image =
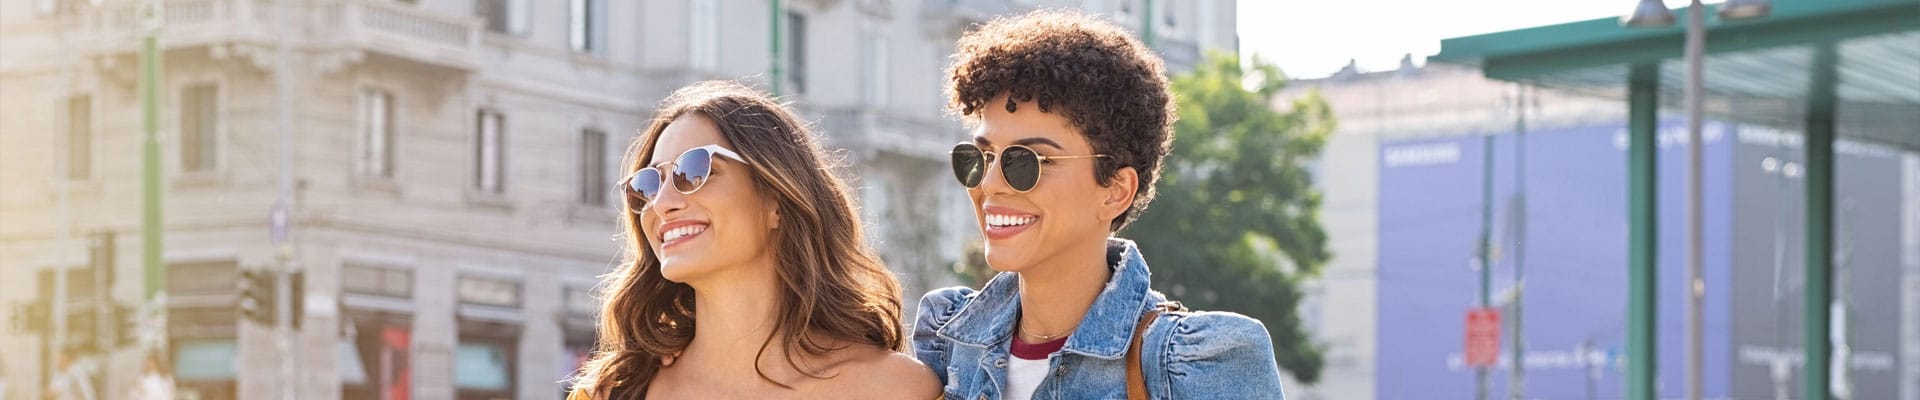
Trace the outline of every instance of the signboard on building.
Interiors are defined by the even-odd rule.
[[[1500,318],[1498,309],[1484,308],[1471,309],[1466,313],[1464,358],[1467,365],[1477,367],[1490,367],[1496,365],[1500,347]]]

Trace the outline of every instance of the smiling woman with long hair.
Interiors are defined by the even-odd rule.
[[[621,184],[628,206],[620,219],[625,233],[625,263],[605,278],[598,344],[593,358],[583,366],[570,397],[611,400],[665,398],[936,398],[939,384],[931,371],[904,353],[900,287],[866,243],[846,184],[836,177],[819,142],[790,111],[761,94],[731,82],[701,82],[676,91],[658,111],[652,123],[631,145]]]

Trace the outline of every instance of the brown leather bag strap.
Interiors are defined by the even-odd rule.
[[[1142,346],[1145,334],[1155,319],[1164,311],[1184,311],[1185,307],[1177,302],[1164,302],[1143,314],[1136,326],[1129,348],[1125,356],[1127,379],[1127,400],[1144,400],[1148,399],[1141,358]]]

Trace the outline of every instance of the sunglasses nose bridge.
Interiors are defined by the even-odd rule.
[[[687,194],[681,192],[667,175],[661,175],[663,180],[660,185],[649,204],[655,209],[661,211],[678,209],[684,206]]]
[[[1016,191],[1005,177],[1005,169],[1003,165],[1003,158],[999,154],[983,152],[983,169],[980,184],[975,188],[990,193],[1008,193]]]

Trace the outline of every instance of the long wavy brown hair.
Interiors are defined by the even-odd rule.
[[[804,365],[794,348],[816,357],[844,347],[832,343],[866,344],[896,351],[902,348],[900,285],[866,243],[848,185],[837,177],[817,137],[790,111],[768,97],[734,82],[699,82],[676,91],[665,100],[650,125],[629,147],[622,176],[629,176],[653,156],[655,142],[670,122],[687,113],[699,113],[715,121],[720,133],[747,162],[756,189],[777,202],[780,225],[771,241],[779,284],[775,330],[760,344],[762,358],[775,339],[784,346],[787,363],[812,378],[826,378]],[[661,357],[680,353],[690,343],[696,331],[693,287],[663,278],[658,257],[645,240],[636,214],[630,209],[621,216],[626,258],[618,269],[603,277],[600,295],[603,301],[594,356],[584,364],[573,385],[600,399],[641,399],[660,368]],[[755,363],[761,379],[786,387],[768,377]]]

